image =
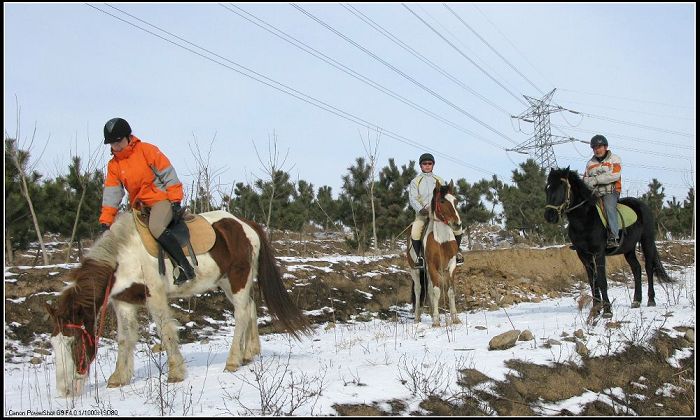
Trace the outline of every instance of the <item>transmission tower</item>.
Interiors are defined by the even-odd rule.
[[[556,168],[557,164],[555,155],[552,146],[557,144],[578,141],[576,138],[552,135],[550,125],[550,114],[561,111],[566,111],[577,113],[557,105],[552,107],[549,103],[556,89],[555,88],[541,99],[536,99],[523,95],[530,104],[528,109],[518,116],[511,116],[511,118],[516,118],[530,123],[534,123],[534,132],[533,137],[511,149],[505,150],[526,154],[531,154],[533,149],[536,162],[544,169]]]

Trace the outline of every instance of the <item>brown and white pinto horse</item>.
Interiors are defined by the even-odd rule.
[[[133,355],[138,336],[137,306],[145,306],[158,329],[162,345],[167,353],[169,382],[179,382],[185,378],[185,361],[180,351],[176,324],[168,304],[168,298],[193,296],[217,287],[222,289],[234,307],[235,326],[233,339],[224,370],[234,371],[260,353],[256,306],[250,291],[256,278],[270,312],[275,320],[280,321],[285,331],[299,339],[299,332],[309,334],[311,330],[307,320],[291,300],[282,281],[270,244],[260,226],[253,222],[241,219],[222,210],[200,214],[211,223],[216,233],[216,243],[208,253],[198,256],[196,279],[179,286],[173,284],[172,265],[166,260],[165,280],[159,275],[157,260],[148,253],[138,233],[131,213],[122,213],[108,231],[93,246],[81,266],[71,271],[70,276],[75,281],[62,292],[55,307],[46,305],[53,322],[52,343],[56,359],[56,379],[58,394],[64,396],[79,395],[91,363],[95,357],[99,335],[96,329],[101,308],[111,302],[117,318],[118,353],[115,370],[108,380],[107,387],[119,387],[130,383],[134,369]]]
[[[409,271],[413,280],[414,292],[412,298],[414,304],[415,314],[414,322],[420,322],[421,314],[421,309],[427,293],[432,309],[432,326],[440,326],[439,309],[439,301],[441,294],[441,289],[446,289],[452,323],[460,323],[456,310],[454,291],[454,271],[456,267],[456,255],[458,251],[458,246],[454,234],[454,229],[461,226],[461,220],[457,208],[457,199],[453,194],[454,185],[452,181],[446,186],[442,186],[437,182],[433,192],[429,214],[429,220],[423,236],[423,246],[425,257],[425,269],[414,268],[415,254],[409,236],[407,255],[409,266]]]

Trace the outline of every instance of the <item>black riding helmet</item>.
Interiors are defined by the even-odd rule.
[[[432,154],[428,153],[425,153],[421,155],[419,159],[419,164],[423,163],[425,161],[432,161],[434,165],[435,161],[435,160]]]
[[[595,148],[602,145],[607,147],[608,146],[608,142],[606,138],[602,135],[597,135],[593,136],[590,141],[590,144],[591,148]]]
[[[132,131],[130,126],[127,121],[121,118],[115,118],[108,120],[104,127],[104,144],[109,144],[117,141],[124,137],[131,135]]]

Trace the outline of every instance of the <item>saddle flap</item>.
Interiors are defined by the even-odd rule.
[[[633,209],[626,205],[619,203],[618,202],[617,207],[618,226],[622,229],[624,227],[629,227],[637,221],[637,214]],[[607,221],[602,208],[602,207],[599,201],[596,206],[599,216],[605,227],[607,227]]]
[[[208,252],[213,246],[216,239],[216,235],[211,224],[203,217],[195,214],[187,213],[183,218],[184,223],[180,223],[174,227],[178,239],[183,246],[182,237],[186,237],[189,231],[190,241],[195,254],[198,255]],[[137,230],[149,254],[154,257],[158,258],[158,243],[149,230],[147,217],[137,210],[133,210],[134,217]],[[186,256],[189,256],[189,248],[184,245],[183,250]]]

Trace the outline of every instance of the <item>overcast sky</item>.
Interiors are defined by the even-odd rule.
[[[552,134],[588,141],[596,132],[605,135],[623,163],[623,195],[640,195],[653,177],[663,182],[668,198],[674,194],[681,201],[695,181],[696,4],[522,4],[424,3],[346,4],[267,3],[247,4],[10,4],[4,3],[4,127],[7,136],[17,135],[17,100],[20,107],[20,145],[27,145],[36,126],[32,155],[36,160],[49,139],[37,169],[51,178],[66,171],[70,156],[108,148],[102,144],[103,124],[117,115],[126,119],[140,139],[156,144],[170,159],[188,189],[197,166],[191,151],[196,142],[223,190],[235,182],[251,182],[263,173],[253,143],[266,162],[268,139],[275,133],[280,155],[293,178],[333,187],[336,196],[349,166],[366,153],[362,143],[374,142],[379,128],[379,164],[384,167],[392,156],[402,166],[428,150],[436,155],[436,173],[447,179],[464,178],[471,183],[495,174],[510,184],[512,172],[528,156],[507,150],[531,139],[534,124],[510,118],[523,113],[529,106],[523,95],[539,99],[556,87],[551,103],[570,110],[551,114]],[[582,170],[591,153],[586,143],[568,143],[554,146],[558,165]],[[98,167],[104,167],[108,155],[104,152]]]

